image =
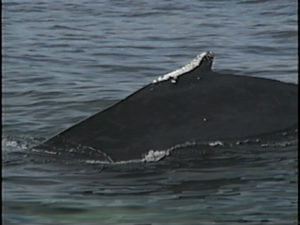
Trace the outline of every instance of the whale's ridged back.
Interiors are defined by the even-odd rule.
[[[61,147],[84,146],[98,150],[107,155],[111,161],[120,161],[140,158],[150,150],[160,150],[169,148],[175,145],[191,141],[197,142],[214,140],[239,139],[245,137],[258,136],[290,128],[297,125],[297,85],[266,79],[225,74],[221,74],[211,71],[201,70],[201,67],[197,67],[179,76],[175,84],[169,80],[164,80],[160,82],[150,84],[109,108],[79,123],[47,141],[40,147],[45,148]]]

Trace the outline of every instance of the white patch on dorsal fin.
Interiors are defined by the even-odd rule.
[[[191,62],[176,70],[166,74],[158,77],[157,79],[153,80],[153,83],[155,83],[166,80],[170,79],[174,81],[173,83],[176,83],[176,80],[179,76],[188,72],[199,66],[204,57],[208,55],[212,55],[212,52],[208,51],[209,52],[204,52],[196,56]]]

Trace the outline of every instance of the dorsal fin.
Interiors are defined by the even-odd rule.
[[[208,51],[209,52],[205,52],[201,54],[202,56],[201,60],[199,62],[199,67],[204,70],[211,71],[212,66],[214,57],[214,54],[212,52]]]
[[[170,79],[176,80],[179,76],[184,74],[188,72],[193,70],[198,67],[203,70],[210,71],[212,66],[214,56],[212,52],[208,51],[201,54],[200,54],[189,63],[179,69],[176,70],[164,75],[159,77],[155,80],[152,82],[154,83]]]

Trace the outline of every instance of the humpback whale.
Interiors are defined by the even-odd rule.
[[[172,148],[174,146],[186,143],[200,143],[212,141],[240,140],[244,138],[257,137],[296,128],[298,123],[297,113],[298,109],[298,85],[264,78],[252,77],[216,72],[212,70],[212,65],[214,56],[212,52],[203,52],[188,64],[179,69],[160,77],[117,103],[98,113],[78,123],[34,148],[36,150],[60,154],[67,152],[83,156],[87,154],[94,159],[115,162],[141,159],[150,151],[154,152]]]

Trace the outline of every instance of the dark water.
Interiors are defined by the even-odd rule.
[[[230,71],[236,74],[263,77],[297,83],[297,56],[298,52],[297,1],[292,0],[282,1],[235,0],[229,1],[212,0],[160,1],[95,1],[87,0],[79,1],[5,0],[2,5],[3,75],[2,79],[3,125],[2,131],[3,193],[3,214],[4,224],[234,224],[246,222],[253,224],[296,224],[297,217],[298,149],[296,137],[281,141],[272,146],[244,145],[227,148],[223,147],[183,149],[176,151],[164,160],[158,162],[109,165],[95,164],[74,159],[68,162],[48,157],[27,155],[26,150],[84,118],[103,109],[121,99],[161,75],[176,69],[185,64],[201,52],[209,50],[216,54],[213,69],[217,71]]]

